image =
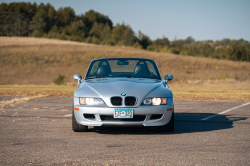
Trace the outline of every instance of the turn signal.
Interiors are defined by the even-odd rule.
[[[167,111],[171,111],[172,109],[173,108],[168,108]]]
[[[79,111],[79,108],[74,108],[74,110]]]
[[[166,105],[167,103],[167,98],[161,98],[161,103],[162,105]]]

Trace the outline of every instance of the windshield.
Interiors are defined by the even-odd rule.
[[[123,77],[132,78],[130,77],[139,78],[146,78],[157,79],[161,79],[160,76],[159,72],[154,61],[148,59],[122,58],[111,58],[109,59],[101,59],[92,61],[89,68],[85,79],[97,78],[108,77],[114,78],[119,77]]]

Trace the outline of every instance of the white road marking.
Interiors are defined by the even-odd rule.
[[[214,115],[201,119],[202,120],[207,120],[213,117],[226,113],[238,108],[245,106],[250,104],[250,103],[246,103],[241,105],[227,110]]]
[[[67,117],[69,116],[72,116],[72,114],[66,114],[68,115],[63,115]]]

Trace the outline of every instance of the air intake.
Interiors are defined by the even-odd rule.
[[[100,119],[103,121],[144,121],[146,117],[146,115],[134,115],[133,118],[114,118],[113,115],[100,115]]]
[[[151,120],[158,119],[162,118],[163,115],[161,114],[154,114],[151,116]]]

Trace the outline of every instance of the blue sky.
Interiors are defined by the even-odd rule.
[[[244,39],[250,41],[250,0],[122,0],[53,0],[0,0],[0,2],[10,3],[11,2],[35,2],[39,5],[42,1],[44,4],[49,3],[57,9],[60,7],[72,7],[77,14],[85,13],[91,9],[108,16],[112,20],[114,25],[117,23],[122,23],[129,24],[136,33],[140,30],[154,40],[157,38],[167,37],[173,41],[175,37],[178,39],[184,39],[191,35],[196,40],[220,40],[224,38],[237,39],[243,38]]]

